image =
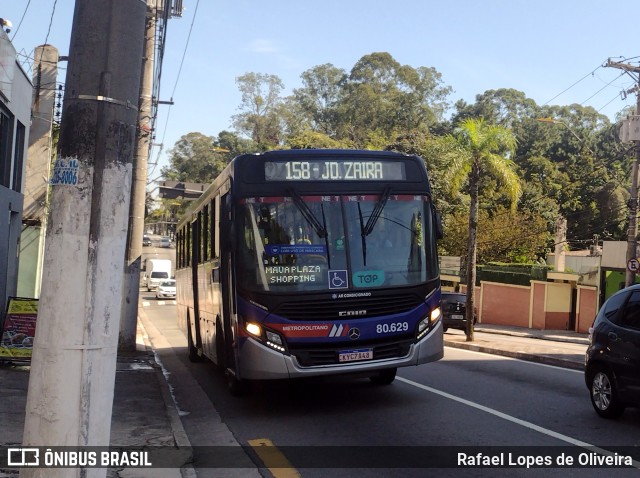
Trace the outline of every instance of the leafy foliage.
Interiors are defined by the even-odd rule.
[[[221,131],[217,137],[194,132],[182,136],[171,151],[170,164],[161,171],[165,178],[193,182],[208,182],[237,154],[277,148],[363,148],[392,150],[422,156],[432,179],[433,195],[438,209],[443,215],[446,235],[440,246],[443,252],[467,257],[464,239],[469,237],[470,224],[463,225],[474,203],[474,189],[477,185],[477,260],[530,260],[545,253],[554,234],[554,223],[559,215],[567,218],[569,245],[579,248],[592,241],[594,234],[609,240],[626,240],[628,188],[634,152],[618,141],[617,126],[592,108],[579,105],[539,106],[523,92],[507,88],[486,91],[477,95],[474,103],[456,102],[450,120],[445,117],[450,105],[451,88],[443,83],[441,74],[434,67],[402,65],[387,52],[375,52],[363,56],[349,69],[339,68],[329,63],[312,67],[301,74],[301,85],[284,98],[284,83],[275,75],[249,72],[236,79],[242,98],[238,113],[232,117],[234,131]]]
[[[479,212],[477,238],[477,263],[484,264],[491,262],[520,263],[529,263],[538,259],[541,253],[549,246],[552,239],[546,219],[535,212],[527,211],[515,214],[511,210],[500,207],[492,214],[483,208]],[[468,215],[463,210],[447,216],[444,226],[444,236],[440,246],[442,255],[461,256],[466,264],[468,235]]]
[[[503,127],[486,123],[482,118],[478,119],[467,118],[461,122],[455,133],[455,139],[459,146],[458,155],[453,156],[447,175],[448,183],[453,191],[458,190],[465,180],[468,184],[469,195],[468,235],[466,261],[467,267],[467,324],[466,333],[468,342],[473,340],[473,312],[475,304],[475,281],[478,243],[477,243],[479,194],[481,189],[481,177],[485,175],[497,178],[510,199],[513,206],[511,210],[515,212],[515,205],[521,193],[520,181],[514,169],[514,163],[507,158],[515,150],[516,140],[511,131]]]
[[[166,179],[189,182],[202,183],[211,182],[220,171],[222,171],[228,162],[228,158],[222,153],[215,150],[215,138],[203,135],[200,133],[189,133],[181,137],[170,152],[170,158],[169,167],[164,168],[160,171]]]

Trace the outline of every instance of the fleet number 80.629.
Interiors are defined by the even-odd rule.
[[[376,333],[381,334],[386,333],[401,332],[409,330],[409,326],[408,322],[400,322],[398,323],[390,323],[378,324],[376,327]]]

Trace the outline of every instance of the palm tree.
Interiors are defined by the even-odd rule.
[[[458,191],[466,183],[468,187],[470,198],[468,247],[467,251],[466,330],[466,341],[473,341],[473,321],[475,306],[475,290],[476,272],[479,183],[482,175],[492,175],[500,182],[510,199],[514,211],[521,192],[520,181],[514,169],[515,165],[509,158],[515,149],[516,139],[510,129],[486,123],[483,118],[467,118],[461,122],[455,132],[454,140],[458,148],[448,168],[448,175],[449,184],[453,191]]]

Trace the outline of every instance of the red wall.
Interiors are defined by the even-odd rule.
[[[529,318],[530,288],[526,287],[502,284],[482,282],[481,322],[487,324],[506,325],[524,327],[529,327]]]
[[[590,288],[580,287],[578,290],[578,304],[577,308],[579,312],[576,317],[576,332],[587,333],[593,322],[597,313],[597,290],[594,288]]]

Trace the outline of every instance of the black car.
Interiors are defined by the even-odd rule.
[[[614,418],[620,416],[627,406],[640,406],[640,285],[635,285],[624,289],[611,296],[600,309],[590,330],[590,342],[586,354],[585,379],[595,411],[604,418]]]
[[[441,307],[443,319],[443,325],[445,333],[450,328],[466,330],[466,294],[457,292],[443,292],[441,298]],[[477,321],[477,316],[474,312],[474,326]]]
[[[145,234],[144,236],[143,234],[143,246],[151,246],[152,244],[152,242],[149,236]]]

